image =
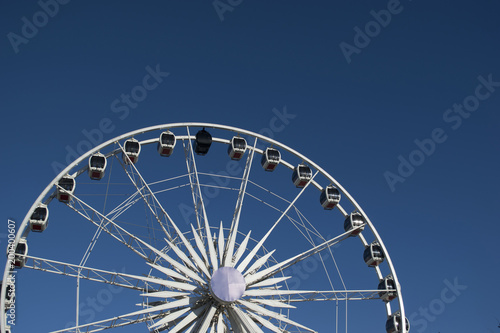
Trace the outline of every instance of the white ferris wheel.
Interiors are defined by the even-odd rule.
[[[0,300],[2,333],[22,332],[22,325],[35,322],[38,332],[96,332],[108,329],[118,332],[337,332],[359,331],[363,326],[379,332],[385,326],[388,333],[409,331],[399,282],[388,251],[370,219],[349,193],[326,171],[302,154],[279,142],[248,130],[211,123],[175,123],[144,128],[113,138],[79,157],[67,167],[43,190],[19,225],[4,272]],[[16,307],[16,325],[9,325],[9,311]]]

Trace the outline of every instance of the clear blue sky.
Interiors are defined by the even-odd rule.
[[[327,1],[234,1],[218,12],[211,1],[105,1],[73,1],[45,8],[53,15],[39,14],[43,7],[35,1],[2,2],[0,14],[1,113],[2,118],[4,193],[1,206],[3,219],[13,218],[20,222],[35,199],[55,175],[53,163],[66,164],[68,149],[76,149],[85,137],[85,132],[97,128],[103,119],[109,119],[104,140],[135,129],[156,124],[186,121],[205,121],[240,127],[257,132],[272,125],[273,109],[288,111],[287,126],[274,134],[276,139],[302,152],[335,176],[370,215],[390,252],[403,287],[407,313],[414,316],[413,332],[496,332],[500,315],[498,236],[500,229],[495,211],[499,198],[500,87],[499,4],[493,1],[354,1],[333,2]],[[121,96],[144,84],[148,86],[147,95],[128,102]],[[446,291],[449,283],[468,287],[453,294]],[[156,71],[157,80],[142,82],[146,74]],[[28,319],[20,303],[18,320]],[[5,246],[5,226],[0,242]],[[28,27],[35,21],[39,27]]]

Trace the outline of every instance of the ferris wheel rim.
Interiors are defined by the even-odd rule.
[[[29,228],[27,228],[30,216],[59,180],[95,153],[99,153],[102,149],[120,141],[142,134],[162,130],[169,130],[177,128],[210,128],[232,132],[241,135],[247,135],[268,143],[272,146],[278,147],[299,158],[314,168],[342,192],[355,208],[355,210],[361,213],[374,236],[384,252],[385,258],[391,274],[395,282],[398,297],[399,311],[402,318],[405,318],[405,314],[402,291],[393,262],[387,249],[383,241],[371,220],[354,198],[336,179],[315,162],[296,150],[278,141],[258,133],[237,127],[213,123],[201,122],[180,122],[178,123],[168,123],[146,127],[128,132],[110,139],[98,145],[85,153],[81,155],[60,172],[53,179],[40,194],[28,211],[19,227],[13,244],[14,247],[19,243],[20,239],[29,233]],[[8,264],[7,260],[2,281],[3,283],[0,296],[0,309],[1,313],[5,313],[5,304],[3,301],[5,298],[6,284],[9,273]],[[0,324],[3,329],[6,324],[6,318],[2,315],[0,318]],[[190,134],[187,140],[192,140],[196,137]],[[402,322],[402,329],[404,329],[406,324],[404,320]],[[157,142],[159,139],[152,139],[150,143]],[[81,170],[85,169],[84,165]]]

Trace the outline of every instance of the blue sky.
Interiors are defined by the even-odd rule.
[[[414,318],[413,332],[498,332],[499,296],[497,285],[500,263],[496,244],[500,228],[493,210],[498,201],[500,74],[498,36],[500,25],[497,16],[499,5],[493,1],[378,1],[308,2],[290,1],[224,1],[218,11],[210,1],[86,2],[67,1],[46,8],[44,0],[2,3],[0,26],[3,37],[0,54],[2,95],[1,101],[4,160],[2,167],[4,176],[3,217],[21,221],[37,196],[54,177],[54,165],[65,165],[72,151],[87,151],[82,141],[101,127],[95,141],[107,140],[132,130],[161,123],[200,121],[231,125],[257,132],[279,126],[280,130],[271,133],[276,139],[303,153],[332,174],[355,198],[375,224],[392,257],[404,290],[406,312]],[[449,284],[461,286],[450,301]],[[19,304],[19,320],[28,317]],[[36,21],[39,25],[34,32],[26,25]],[[52,15],[37,14],[45,7]],[[5,245],[6,225],[0,242]],[[125,99],[135,91],[137,99]]]

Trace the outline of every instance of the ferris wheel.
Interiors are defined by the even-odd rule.
[[[209,123],[173,123],[139,129],[111,139],[79,157],[54,178],[38,197],[19,226],[14,240],[7,249],[8,258],[3,277],[0,300],[2,333],[18,332],[30,327],[40,332],[96,332],[108,329],[120,332],[347,332],[369,327],[379,331],[384,324],[388,333],[409,332],[400,285],[388,251],[371,221],[351,195],[326,171],[302,154],[275,140],[244,129]],[[12,307],[17,313],[15,326],[8,324]]]

